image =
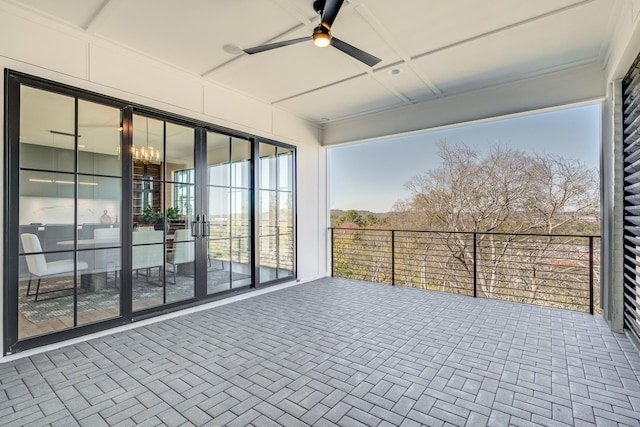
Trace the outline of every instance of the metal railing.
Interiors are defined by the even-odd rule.
[[[600,236],[492,233],[330,228],[332,276],[427,289],[516,302],[594,313],[594,302],[599,300],[600,262]]]

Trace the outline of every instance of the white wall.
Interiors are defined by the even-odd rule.
[[[327,206],[326,202],[325,151],[319,144],[319,129],[311,123],[267,104],[219,86],[200,78],[91,36],[4,3],[0,3],[0,68],[7,68],[195,119],[291,144],[297,146],[298,166],[298,213],[297,217],[299,278],[303,281],[327,275],[326,252]],[[4,103],[0,103],[0,112],[4,118]],[[4,100],[4,85],[1,86],[0,95]],[[0,186],[4,187],[3,177],[0,176]],[[4,306],[0,292],[0,307]],[[0,222],[5,220],[0,212]]]
[[[602,293],[603,315],[613,329],[618,332],[623,332],[623,240],[622,235],[623,219],[622,202],[623,198],[622,179],[622,170],[621,97],[620,82],[640,52],[640,0],[626,0],[619,20],[616,24],[616,33],[608,56],[606,72],[607,96],[602,109],[602,151],[601,166],[602,188]]]

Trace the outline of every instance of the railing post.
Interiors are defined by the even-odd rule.
[[[593,236],[590,236],[589,239],[589,312],[592,316],[594,313],[594,271],[593,273],[594,267],[594,257]]]
[[[334,235],[334,228],[331,228],[331,277],[334,277],[335,273],[335,256]]]
[[[473,296],[477,298],[477,233],[473,231]]]
[[[395,230],[391,230],[391,265],[392,285],[395,286]]]

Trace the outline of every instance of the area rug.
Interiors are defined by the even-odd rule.
[[[26,287],[22,286],[20,290],[19,310],[30,322],[39,323],[61,318],[73,316],[73,297],[70,291],[62,291],[51,295],[41,296],[42,300],[34,302],[34,296],[26,297]],[[101,290],[90,292],[82,290],[78,293],[77,303],[78,314],[110,309],[119,308],[120,289],[113,286],[114,280],[111,274],[107,283],[112,285]],[[161,299],[163,294],[162,284],[153,273],[149,278],[141,274],[137,279],[134,273],[132,295],[134,303]],[[194,285],[193,278],[188,276],[177,276],[177,283],[173,284],[173,276],[167,272],[167,301],[171,302],[187,299],[194,296]],[[229,288],[229,272],[222,270],[208,271],[208,282],[209,288],[215,287],[216,289]],[[72,286],[69,279],[43,284],[41,289],[63,288]],[[240,280],[250,279],[250,276],[238,273],[233,273],[234,284]]]

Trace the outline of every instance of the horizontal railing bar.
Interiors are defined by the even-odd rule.
[[[386,229],[354,229],[334,227],[329,227],[330,231],[332,229],[338,231],[342,230],[354,233],[369,232],[389,232],[394,231],[397,233],[430,233],[453,234],[473,235],[474,232],[465,231],[452,231],[430,230],[416,230],[400,229],[396,230]],[[549,237],[585,238],[593,237],[594,238],[600,238],[600,235],[581,235],[559,234],[522,233],[492,232],[475,232],[477,235],[492,235],[515,236],[526,236]]]

